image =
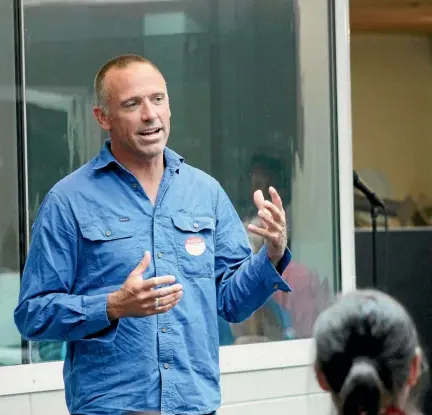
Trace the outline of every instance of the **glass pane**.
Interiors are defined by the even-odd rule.
[[[172,113],[171,133],[169,146],[186,158],[187,162],[213,175],[226,190],[246,226],[257,218],[252,198],[253,190],[273,183],[282,195],[290,226],[289,244],[295,257],[283,276],[293,287],[293,294],[276,293],[250,320],[240,324],[229,324],[220,318],[220,345],[309,337],[316,315],[333,294],[338,275],[335,259],[336,255],[333,174],[335,166],[332,150],[328,29],[326,1],[298,7],[290,0],[244,0],[234,1],[193,0],[179,2],[87,2],[28,3],[25,9],[25,25],[29,182],[29,200],[32,222],[45,194],[58,180],[97,154],[105,136],[92,118],[93,93],[92,84],[97,69],[110,58],[125,53],[134,53],[147,57],[159,67],[167,80]],[[41,343],[33,346],[33,361],[53,360],[64,357],[62,344]],[[251,236],[252,250],[257,251],[263,242]]]
[[[12,1],[1,1],[0,6],[0,127],[2,132],[0,138],[0,274],[0,365],[22,364],[21,338],[14,324],[13,311],[17,302],[20,283],[19,242],[18,186],[16,101],[15,80],[14,29],[14,13]]]

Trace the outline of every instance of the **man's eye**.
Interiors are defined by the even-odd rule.
[[[137,102],[130,102],[125,104],[125,108],[132,108],[137,105]]]
[[[163,100],[163,96],[157,96],[155,97],[154,98],[154,102],[157,103],[161,103]]]

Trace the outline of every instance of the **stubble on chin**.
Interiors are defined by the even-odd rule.
[[[159,142],[152,144],[146,145],[145,143],[141,144],[142,143],[137,143],[136,150],[137,155],[142,158],[147,159],[147,160],[159,157],[163,152],[166,145],[166,140],[160,140]]]

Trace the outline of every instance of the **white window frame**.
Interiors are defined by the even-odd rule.
[[[350,77],[349,26],[348,3],[344,0],[335,0],[335,5],[336,81],[338,153],[339,189],[339,225],[340,233],[341,283],[342,293],[355,289],[354,213],[353,215],[352,148]],[[222,374],[303,366],[309,366],[313,364],[314,355],[312,339],[220,347],[220,365]],[[0,367],[0,396],[39,392],[60,390],[64,388],[62,373],[63,367],[63,361],[58,362],[40,363],[15,366]]]

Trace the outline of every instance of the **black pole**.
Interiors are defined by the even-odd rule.
[[[377,209],[380,208],[383,210],[384,214],[386,214],[385,206],[383,202],[360,178],[355,170],[353,172],[353,183],[355,188],[365,195],[370,204],[370,210],[372,222],[372,269],[373,287],[377,289],[377,268],[377,254],[376,250],[377,244]],[[385,223],[387,224],[387,218]]]
[[[377,212],[376,208],[377,207],[372,204],[371,203],[371,208],[372,230],[372,264],[373,270],[372,268],[373,274],[372,273],[373,279],[373,287],[377,289],[377,259],[376,250],[377,242],[376,244],[377,234]]]
[[[25,103],[24,98],[25,80],[24,73],[25,69],[23,47],[24,49],[23,15],[22,4],[22,0],[13,0],[14,9],[15,49],[15,71],[16,93],[16,108],[17,130],[18,177],[19,231],[20,272],[20,276],[22,276],[24,268],[28,245],[28,238],[29,228],[28,221],[27,172],[25,118]],[[30,343],[22,337],[21,340],[22,364],[27,364],[31,362],[31,352]]]

